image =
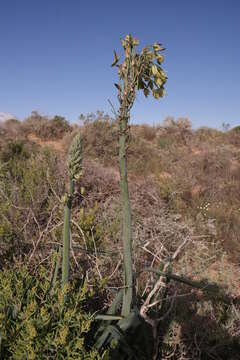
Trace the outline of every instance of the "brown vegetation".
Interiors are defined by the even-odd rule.
[[[189,238],[184,249],[173,264],[174,272],[197,281],[204,279],[208,282],[216,284],[234,301],[233,307],[215,302],[205,297],[201,291],[191,291],[187,285],[172,285],[172,294],[177,298],[172,310],[175,315],[174,321],[165,324],[168,331],[162,333],[163,358],[180,359],[224,359],[230,344],[233,357],[239,347],[239,304],[236,299],[240,298],[239,272],[240,244],[239,240],[240,218],[240,133],[236,129],[224,133],[213,129],[204,128],[193,130],[188,120],[168,118],[162,126],[132,125],[129,152],[130,195],[132,204],[133,219],[134,257],[136,271],[140,272],[143,267],[156,265],[158,267],[174,253],[185,239]],[[69,125],[64,118],[47,119],[35,113],[23,122],[10,120],[1,125],[0,150],[0,242],[1,266],[10,264],[13,260],[21,264],[26,259],[34,269],[40,263],[48,263],[50,256],[61,239],[63,204],[61,200],[66,184],[64,158],[69,145],[78,127]],[[81,128],[83,139],[84,158],[82,183],[77,185],[72,215],[72,270],[76,276],[80,271],[101,281],[108,279],[108,288],[121,286],[121,277],[118,270],[121,265],[120,216],[117,130],[116,123],[108,117],[99,116],[91,121],[85,121]],[[137,282],[138,293],[148,293],[154,275],[141,274]],[[106,296],[106,303],[111,296],[110,292]],[[81,196],[81,186],[85,191]]]

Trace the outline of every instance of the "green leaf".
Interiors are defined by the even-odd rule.
[[[115,50],[114,51],[114,60],[111,66],[113,67],[116,66],[117,62],[118,64],[119,59],[117,54]]]
[[[157,52],[160,51],[164,51],[165,49],[166,48],[162,47],[162,45],[158,43],[156,43],[153,45],[153,49]]]
[[[153,81],[151,80],[150,79],[147,86],[152,90],[153,88]]]
[[[151,69],[154,76],[158,76],[158,67],[154,64],[153,64]]]
[[[116,83],[114,83],[114,85],[120,92],[122,90],[120,85]]]
[[[162,69],[163,68],[158,67],[159,76],[162,80],[164,83],[165,83],[167,79],[167,75],[165,73]]]
[[[159,97],[160,97],[155,89],[153,90],[152,91],[153,96],[155,99],[159,99]]]
[[[147,96],[150,94],[150,90],[148,88],[144,88],[143,92],[145,97],[149,97]]]
[[[155,79],[154,80],[157,85],[157,86],[161,87],[163,84],[163,82],[160,77],[155,77]]]
[[[139,78],[138,81],[138,87],[137,85],[138,89],[144,89],[145,88],[145,84],[142,79],[143,78]]]
[[[152,91],[152,93],[155,99],[159,99],[159,98],[164,96],[165,92],[165,88],[164,90],[161,86],[161,88],[155,89]]]
[[[112,315],[104,314],[100,315],[102,314],[98,315],[94,318],[97,320],[111,321],[120,320],[124,318],[121,316]]]

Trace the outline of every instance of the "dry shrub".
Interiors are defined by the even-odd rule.
[[[147,141],[153,142],[156,138],[156,134],[157,130],[155,126],[152,126],[145,124],[141,125],[133,125],[131,129],[131,132],[135,134],[139,137]]]
[[[61,139],[67,133],[71,132],[72,128],[68,122],[64,117],[56,115],[52,119],[45,116],[40,115],[39,113],[35,111],[31,113],[31,116],[24,120],[22,125],[25,133],[28,134],[33,134],[40,138],[45,140],[48,139]]]
[[[169,200],[169,206],[182,214],[189,219],[197,219],[198,214],[202,213],[206,221],[212,219],[216,219],[217,235],[217,239],[224,242],[224,248],[231,252],[232,258],[237,258],[239,253],[237,229],[239,225],[237,213],[239,206],[240,199],[239,186],[239,177],[240,167],[238,162],[239,156],[238,152],[230,144],[224,144],[207,147],[194,147],[192,151],[180,149],[177,155],[167,151],[168,161],[168,166],[167,170],[172,177],[165,179],[159,178],[159,182],[162,193],[165,199]],[[205,213],[203,208],[209,203]]]
[[[7,223],[10,234],[19,234],[20,236],[11,237],[11,242],[18,245],[12,248],[9,257],[16,256],[16,258],[31,254],[39,242],[44,242],[49,236],[49,232],[56,224],[61,206],[57,197],[61,197],[65,188],[65,178],[64,170],[66,166],[62,167],[61,160],[56,152],[49,149],[40,149],[31,145],[17,141],[7,144],[7,149],[1,152],[2,159],[5,171],[0,188],[0,227]],[[42,256],[45,256],[43,251]]]
[[[20,121],[16,119],[9,119],[2,124],[2,128],[4,129],[6,133],[9,138],[16,138],[24,135],[24,131],[23,130],[21,121]]]
[[[186,118],[181,118],[175,119],[172,117],[167,117],[164,121],[162,126],[159,126],[157,132],[157,142],[158,146],[161,150],[172,148],[177,148],[180,146],[187,146],[192,136],[192,128],[190,120]]]
[[[67,134],[63,139],[63,147],[67,150],[72,139],[76,133],[76,132],[81,131],[83,140],[83,149],[84,157],[97,161],[107,167],[111,166],[118,167],[118,124],[110,119],[100,119],[97,120],[86,122],[84,126],[76,128],[71,134]],[[149,141],[147,141],[135,133],[134,129],[130,136],[130,140],[128,150],[128,167],[130,175],[143,176],[157,172],[161,166],[161,155],[153,144]]]
[[[226,133],[225,135],[228,141],[235,146],[239,147],[240,145],[240,126],[237,126],[235,127]]]
[[[207,292],[192,289],[187,286],[179,284],[171,284],[170,293],[177,290],[177,294],[174,309],[168,323],[163,325],[160,331],[163,335],[163,341],[162,345],[163,353],[163,359],[221,359],[230,358],[235,359],[239,351],[240,343],[239,335],[240,307],[240,289],[238,279],[238,270],[237,266],[232,264],[226,253],[222,249],[214,240],[199,236],[193,239],[192,243],[186,249],[175,266],[174,272],[189,278],[197,280],[204,280],[206,286],[211,286],[215,294],[210,296]],[[224,301],[218,299],[217,294],[222,294]]]
[[[117,124],[109,120],[98,120],[91,123],[86,124],[82,129],[83,143],[83,149],[85,156],[90,157],[101,162],[103,164],[108,166],[115,163],[118,156],[118,135]]]
[[[145,140],[139,137],[134,134],[132,134],[130,142],[128,149],[128,169],[130,174],[135,175],[139,177],[142,177],[156,173],[162,169],[162,164],[161,153],[157,149],[154,144]]]
[[[117,196],[118,197],[120,193],[119,184],[119,174],[118,170],[111,167],[105,167],[94,161],[85,159],[83,162],[83,167],[84,175],[81,182],[76,186],[80,192],[80,188],[78,186],[84,186],[84,198],[82,201],[82,205],[93,207],[96,202],[100,204],[104,204],[107,202],[111,201],[112,198]]]
[[[194,131],[194,134],[193,143],[197,144],[201,143],[205,143],[211,145],[215,143],[216,144],[220,144],[223,140],[226,134],[216,129],[211,128],[207,127],[200,127],[200,128]]]

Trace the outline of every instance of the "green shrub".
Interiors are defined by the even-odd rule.
[[[5,162],[9,161],[15,159],[21,160],[19,159],[25,159],[29,157],[29,153],[25,143],[23,140],[11,140],[13,141],[8,141],[3,148],[1,152],[1,159],[4,163]]]
[[[71,288],[67,286],[62,290],[56,287],[50,294],[50,288],[51,284],[46,268],[40,267],[36,276],[30,274],[26,268],[5,270],[0,273],[0,358],[3,359],[74,359],[107,359],[106,352],[101,358],[93,348],[88,350],[88,345],[87,337],[91,331],[92,318],[86,309],[86,302],[93,295],[85,281],[80,283],[76,279]],[[70,295],[65,297],[66,293]]]
[[[160,148],[161,149],[167,149],[169,147],[170,143],[169,138],[165,137],[159,137],[158,140],[158,145]]]
[[[103,245],[102,241],[104,232],[103,225],[99,222],[97,222],[97,214],[99,210],[98,207],[98,206],[97,202],[93,208],[88,208],[79,212],[79,224],[83,232],[85,237],[85,241],[88,249],[90,249],[94,250],[95,243],[98,247]]]

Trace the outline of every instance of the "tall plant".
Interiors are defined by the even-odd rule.
[[[70,243],[70,227],[71,213],[72,203],[74,191],[75,182],[79,179],[82,173],[82,141],[80,133],[78,133],[73,140],[69,150],[67,164],[70,184],[69,187],[69,192],[67,193],[65,207],[64,219],[63,238],[63,245],[62,268],[62,288],[68,283],[69,279],[69,265]]]
[[[118,98],[120,106],[118,112],[119,128],[120,132],[119,141],[119,162],[122,211],[122,230],[123,244],[124,266],[124,289],[122,311],[122,316],[125,317],[129,315],[133,305],[135,288],[134,281],[132,252],[131,210],[128,187],[127,162],[127,146],[129,139],[129,128],[130,112],[135,100],[137,91],[141,89],[146,97],[151,93],[155,99],[161,98],[165,92],[164,86],[166,82],[167,77],[161,66],[164,59],[162,52],[165,50],[160,43],[144,47],[139,53],[136,48],[139,44],[138,40],[130,35],[121,40],[124,52],[124,57],[122,63],[114,50],[114,61],[112,66],[118,66],[118,75],[119,81],[115,85],[118,90]]]

